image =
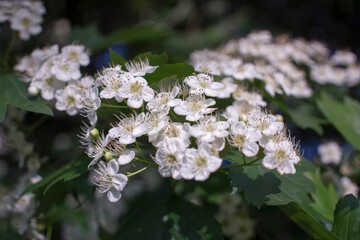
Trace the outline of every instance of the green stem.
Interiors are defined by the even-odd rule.
[[[115,108],[126,109],[131,109],[131,108],[127,106],[123,106],[113,105],[109,104],[101,103],[101,107]]]
[[[150,164],[145,167],[135,172],[127,174],[127,177],[130,177],[135,175],[145,170],[151,166]]]
[[[260,164],[252,164],[258,161],[264,157],[262,154],[261,156],[260,156],[257,158],[251,161],[244,164],[234,164],[226,166],[221,167],[221,169],[233,168],[236,167],[251,166],[262,165]]]
[[[146,160],[146,158],[141,149],[136,140],[135,143],[135,144],[140,153],[144,160]]]
[[[46,237],[49,239],[51,239],[53,228],[51,224],[49,224],[47,228]]]
[[[244,154],[245,153],[241,152],[242,159],[244,163],[245,166],[247,164],[245,158]]]
[[[173,110],[170,110],[170,112],[171,116],[175,118],[176,121],[181,122],[177,117],[175,113],[174,114]]]
[[[3,63],[6,68],[8,68],[8,61],[10,54],[12,48],[17,35],[18,34],[14,31],[12,34],[10,41],[6,49],[6,51],[3,58]]]
[[[142,159],[135,157],[134,160],[137,161],[149,164],[150,165],[158,166],[156,165],[159,165],[153,162],[151,162],[145,159]]]

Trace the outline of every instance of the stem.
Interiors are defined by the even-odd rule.
[[[170,109],[171,116],[174,117],[176,121],[181,122],[177,117],[175,113],[171,110]]]
[[[145,167],[135,172],[131,173],[128,174],[127,177],[130,177],[135,175],[145,170],[151,166],[150,164]]]
[[[151,162],[145,159],[141,159],[136,157],[133,159],[136,161],[147,163],[147,164],[156,166],[159,165],[153,162]]]
[[[234,164],[226,166],[221,167],[221,169],[224,169],[238,167],[247,166],[251,166],[262,165],[260,164],[252,164],[263,158],[264,156],[262,155],[257,158],[251,161],[244,164]]]
[[[131,109],[131,108],[127,106],[123,106],[113,105],[109,104],[101,103],[101,107],[117,108],[126,109]]]
[[[142,151],[140,147],[137,142],[136,140],[135,142],[136,146],[144,160],[146,160],[145,156]]]
[[[53,229],[51,224],[49,224],[47,228],[46,237],[49,239],[51,239]]]
[[[10,55],[11,50],[13,46],[13,44],[16,38],[17,34],[14,30],[14,32],[12,34],[10,41],[6,49],[5,55],[4,55],[3,59],[3,63],[6,68],[8,68],[8,59]]]
[[[247,164],[245,158],[244,154],[245,153],[241,152],[242,159],[244,163],[245,166]]]

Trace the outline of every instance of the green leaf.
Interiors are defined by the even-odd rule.
[[[29,192],[33,192],[33,191],[42,189],[43,191],[43,195],[45,195],[50,188],[55,184],[61,181],[65,182],[71,180],[80,176],[88,171],[88,167],[89,161],[87,156],[83,156],[67,164],[45,176],[43,178],[41,181],[26,188],[22,194],[23,195]]]
[[[139,239],[144,240],[160,240],[177,239],[181,240],[216,239],[223,239],[221,227],[219,223],[213,218],[213,214],[208,212],[206,208],[194,205],[180,197],[171,193],[171,185],[161,185],[158,191],[141,195],[129,208],[129,211],[120,222],[120,226],[118,231],[115,235],[113,239],[130,239],[135,240]]]
[[[352,194],[345,196],[345,198],[341,199],[336,206],[334,218],[334,223],[332,233],[338,237],[343,240],[356,240],[360,239],[360,213],[359,200],[354,197]]]
[[[297,126],[303,129],[311,129],[313,130],[320,135],[324,134],[323,133],[323,129],[321,125],[327,122],[326,120],[317,116],[318,114],[318,110],[311,104],[306,103],[302,103],[297,106],[293,106],[289,107],[286,108],[286,111]]]
[[[118,53],[109,48],[110,62],[111,64],[118,65],[124,65],[127,61]]]
[[[152,42],[161,40],[166,38],[165,37],[169,34],[169,30],[151,25],[141,25],[119,30],[114,32],[108,36],[106,36],[103,40],[92,47],[92,52],[97,52],[101,50],[106,48],[112,44],[116,42],[125,42],[129,43],[144,42]]]
[[[316,102],[318,107],[324,115],[335,127],[349,143],[353,145],[357,150],[360,150],[360,103],[357,101],[346,96],[344,103],[332,100],[327,94],[323,92],[320,97]]]
[[[17,107],[27,111],[40,113],[49,115],[53,115],[53,114],[50,108],[47,104],[45,100],[43,100],[39,97],[35,98],[29,95],[27,88],[28,88],[28,84],[25,83],[18,80],[17,76],[12,74],[7,74],[3,75],[0,75],[0,123],[4,120],[6,113],[7,109],[7,105],[9,105]]]
[[[177,63],[175,64],[169,64],[161,65],[155,72],[151,74],[148,74],[144,77],[148,80],[149,84],[157,83],[163,79],[175,76],[181,83],[184,78],[193,74],[194,70],[193,66],[187,64],[181,63]]]
[[[309,205],[314,211],[318,213],[327,220],[331,223],[334,221],[334,213],[335,207],[339,199],[339,196],[333,184],[329,183],[327,187],[324,184],[321,177],[320,170],[315,171],[317,172],[310,172],[306,174],[313,182],[315,184],[316,192],[315,194],[311,194],[311,196],[313,200]]]
[[[141,60],[145,60],[146,57],[148,59],[151,66],[158,66],[166,64],[168,61],[168,57],[166,53],[165,52],[160,55],[152,54],[151,52],[148,52],[137,55],[134,59],[134,60],[141,59]]]
[[[302,207],[295,203],[290,203],[290,204],[279,206],[281,210],[285,212],[291,219],[313,238],[319,240],[341,240],[335,236],[309,214],[305,211]]]
[[[310,193],[314,193],[315,191],[314,185],[311,180],[304,176],[304,172],[313,170],[313,166],[310,161],[303,159],[300,164],[296,164],[296,174],[283,175],[279,175],[276,170],[269,170],[261,166],[247,166],[235,168],[232,168],[229,175],[232,182],[233,187],[236,187],[241,193],[243,190],[245,199],[251,204],[259,208],[262,204],[273,205],[285,205],[291,202],[300,203],[302,198]]]

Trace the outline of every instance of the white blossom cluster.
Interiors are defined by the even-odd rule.
[[[260,94],[253,92],[249,92],[230,78],[226,78],[219,82],[214,81],[213,75],[201,73],[186,77],[182,85],[178,84],[170,89],[157,92],[150,87],[144,76],[155,71],[158,67],[150,65],[147,59],[125,65],[127,72],[119,65],[107,68],[97,75],[96,85],[100,86],[99,95],[101,99],[111,100],[117,104],[124,102],[127,106],[121,106],[133,110],[133,114],[129,115],[120,114],[118,121],[106,134],[95,129],[96,121],[88,125],[84,125],[80,137],[88,155],[92,160],[89,167],[97,164],[96,175],[93,180],[99,191],[107,194],[109,200],[115,202],[121,198],[121,192],[127,183],[129,174],[120,173],[120,166],[137,160],[133,148],[138,145],[137,138],[147,135],[148,142],[154,146],[156,151],[153,159],[161,176],[179,179],[202,181],[206,180],[210,174],[219,169],[223,161],[219,154],[224,149],[226,144],[231,144],[248,157],[255,157],[259,152],[261,147],[265,156],[262,162],[265,168],[276,169],[281,174],[294,174],[296,170],[294,165],[300,161],[298,147],[287,135],[281,118],[265,112],[260,108],[267,105]],[[216,103],[215,98],[231,98],[235,99],[234,103],[226,108],[221,117],[220,110],[215,107]],[[177,119],[184,118],[185,123]]]
[[[54,45],[46,48],[34,50],[30,55],[22,58],[14,68],[17,71],[23,73],[23,81],[30,82],[29,89],[29,93],[33,95],[41,94],[42,98],[49,101],[55,99],[56,101],[55,108],[60,111],[66,111],[67,114],[72,116],[77,114],[80,110],[92,123],[96,122],[96,116],[93,111],[100,107],[100,99],[97,97],[98,91],[92,76],[82,76],[80,69],[83,66],[87,66],[90,62],[89,55],[83,45],[78,45],[74,44],[65,46],[59,51],[58,45]]]
[[[42,30],[41,24],[43,20],[42,14],[43,15],[47,12],[42,2],[37,0],[14,0],[10,1],[6,0],[4,1],[0,1],[0,23],[8,21],[10,22],[10,27],[11,29],[19,32],[20,39],[24,40],[28,40],[31,35],[38,35]]]
[[[41,160],[37,153],[34,150],[34,144],[26,140],[25,134],[17,124],[25,118],[25,111],[21,111],[14,108],[8,107],[7,117],[3,124],[4,130],[6,133],[6,137],[4,137],[2,147],[6,146],[6,149],[1,149],[1,155],[10,154],[18,163],[19,169],[24,169],[25,173],[21,175],[19,180],[11,190],[7,190],[1,189],[0,194],[0,219],[9,217],[10,219],[11,227],[19,234],[30,239],[47,239],[43,235],[38,232],[37,220],[34,216],[36,207],[35,195],[31,193],[28,193],[21,195],[26,188],[30,185],[38,182],[42,179],[37,173],[41,165]],[[1,166],[2,177],[7,175],[9,171],[7,164]]]
[[[206,72],[214,75],[229,76],[239,81],[259,79],[265,83],[265,91],[274,97],[277,94],[283,94],[300,98],[306,98],[312,96],[313,91],[309,86],[307,80],[309,78],[320,84],[330,83],[337,85],[344,85],[350,87],[357,85],[360,81],[360,67],[355,54],[349,51],[341,50],[336,52],[330,56],[330,51],[326,46],[319,42],[313,41],[307,41],[303,39],[291,39],[287,36],[283,35],[274,38],[269,31],[261,31],[251,33],[247,36],[238,40],[233,40],[218,48],[211,50],[207,49],[196,51],[191,54],[190,61],[197,71]]]

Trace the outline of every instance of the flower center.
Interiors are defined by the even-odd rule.
[[[203,106],[201,102],[192,101],[190,104],[190,110],[195,112],[196,111],[200,111],[203,107]]]
[[[244,146],[245,140],[244,136],[239,134],[237,134],[233,136],[232,141],[235,146],[241,148]]]
[[[284,163],[287,159],[287,155],[285,150],[281,149],[275,152],[275,160],[280,163]]]
[[[49,87],[53,86],[54,79],[51,77],[47,78],[46,78],[44,82],[45,87],[46,86],[51,86]]]
[[[142,90],[142,85],[140,83],[136,82],[134,84],[133,82],[130,86],[130,90],[131,94],[140,94]]]
[[[66,101],[67,104],[70,105],[74,105],[74,104],[76,100],[73,96],[67,96]]]
[[[178,161],[175,155],[173,154],[168,154],[167,156],[166,154],[165,161],[171,165],[172,165],[178,162]]]
[[[196,158],[195,159],[195,164],[197,168],[206,168],[207,166],[207,162],[205,158],[203,157],[198,157]]]
[[[21,21],[22,25],[26,27],[29,27],[30,26],[32,22],[31,19],[27,18],[23,18]]]
[[[77,61],[78,59],[78,53],[74,51],[71,51],[68,56],[68,57],[70,60],[74,60]]]
[[[70,69],[68,64],[63,64],[59,66],[60,70],[65,71],[63,72],[68,72],[69,70]]]

